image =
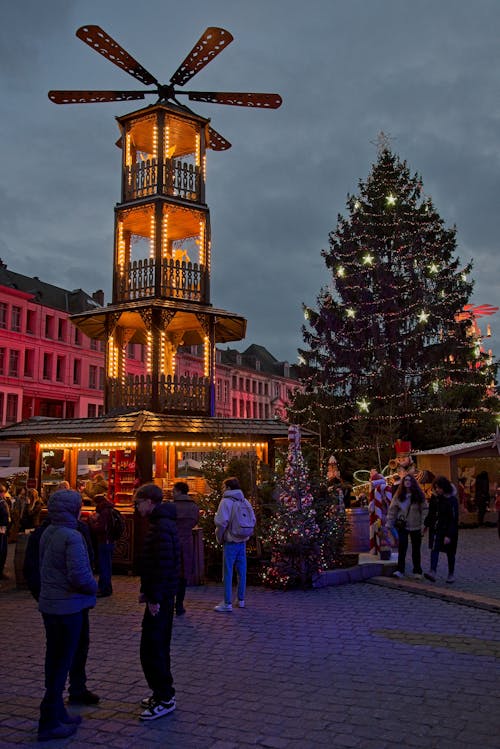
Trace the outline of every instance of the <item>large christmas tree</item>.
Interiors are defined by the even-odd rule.
[[[336,229],[329,234],[329,249],[322,252],[330,275],[329,284],[320,291],[316,308],[305,306],[304,347],[299,353],[303,368],[304,393],[297,393],[290,412],[293,420],[321,430],[323,442],[342,455],[342,463],[350,468],[383,463],[391,456],[395,438],[409,439],[415,448],[425,448],[477,438],[493,432],[498,400],[487,395],[496,367],[481,351],[470,319],[456,319],[472,292],[471,263],[463,265],[456,255],[456,229],[445,227],[430,198],[424,195],[420,175],[411,175],[406,163],[393,154],[384,139],[380,143],[378,157],[367,180],[359,182],[359,194],[347,197],[348,217],[339,216]]]

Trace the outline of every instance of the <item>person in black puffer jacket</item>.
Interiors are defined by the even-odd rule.
[[[180,549],[176,524],[176,509],[174,503],[164,503],[162,489],[154,484],[144,484],[135,493],[135,506],[141,517],[149,517],[149,527],[139,559],[139,571],[141,579],[139,602],[146,603],[142,626],[140,650],[141,663],[146,680],[153,694],[140,702],[144,709],[139,716],[143,720],[155,720],[175,710],[175,692],[170,664],[170,646],[174,609],[174,601],[178,584],[180,560]]]

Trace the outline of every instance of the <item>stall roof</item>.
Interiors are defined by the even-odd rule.
[[[288,424],[277,420],[237,419],[167,415],[144,411],[136,411],[118,415],[109,415],[95,418],[65,419],[34,417],[4,428],[0,430],[0,440],[26,441],[32,439],[39,441],[50,438],[51,442],[63,442],[72,439],[108,439],[132,438],[139,434],[151,434],[156,438],[184,439],[199,435],[208,435],[212,438],[235,438],[239,439],[248,438],[288,438]],[[302,433],[306,437],[310,437],[314,434],[303,429]]]
[[[483,439],[478,441],[467,443],[461,443],[453,445],[436,448],[429,450],[415,452],[416,457],[423,455],[459,455],[459,454],[490,447],[495,448],[496,447],[500,455],[500,439],[498,429],[496,435],[493,435],[487,439]]]

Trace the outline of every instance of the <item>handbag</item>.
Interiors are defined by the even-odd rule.
[[[406,524],[410,508],[408,508],[408,510],[405,516],[399,516],[396,520],[394,524],[395,529],[398,533],[401,531],[406,529]]]

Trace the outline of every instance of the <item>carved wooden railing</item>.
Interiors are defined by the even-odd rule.
[[[174,377],[162,375],[157,384],[157,388],[153,388],[153,382],[150,375],[128,376],[123,382],[109,377],[106,384],[106,406],[108,411],[119,408],[131,408],[166,413],[209,415],[210,411],[210,383],[208,378],[195,376],[189,377]]]
[[[199,302],[206,302],[207,282],[207,274],[204,266],[184,261],[163,259],[161,265],[160,294],[161,298],[171,298]],[[153,257],[142,260],[133,261],[126,266],[124,273],[120,280],[119,288],[120,300],[127,301],[132,301],[155,296],[156,263]]]
[[[123,193],[123,200],[127,201],[150,196],[159,192],[162,194],[180,198],[191,201],[199,201],[201,194],[201,171],[199,166],[176,159],[167,159],[163,166],[163,183],[160,191],[159,180],[159,171],[157,159],[149,159],[125,167]]]

